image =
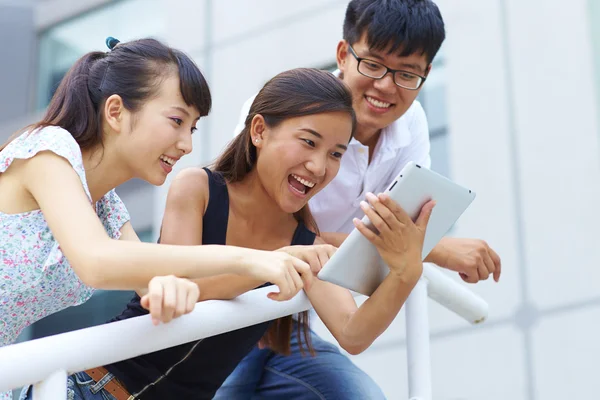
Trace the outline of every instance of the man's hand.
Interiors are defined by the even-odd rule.
[[[481,280],[486,280],[492,274],[495,281],[498,282],[501,274],[501,261],[498,255],[485,241],[477,239],[454,238],[444,237],[424,261],[432,262],[444,268],[458,272],[460,276],[465,282],[472,283],[476,283]]]

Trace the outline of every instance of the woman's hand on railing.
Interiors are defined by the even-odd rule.
[[[262,281],[269,282],[279,287],[279,292],[271,292],[267,295],[271,300],[280,301],[285,301],[290,299],[304,288],[309,288],[312,282],[313,276],[309,264],[285,252],[279,251],[261,251],[246,249],[251,254],[243,259],[247,267],[239,273]]]
[[[140,305],[151,313],[153,325],[158,325],[160,322],[167,323],[174,319],[191,312],[198,300],[200,291],[197,284],[187,279],[170,276],[154,277],[149,283],[148,290],[142,295]]]
[[[333,255],[337,249],[337,248],[324,242],[319,236],[315,240],[315,245],[301,245],[287,246],[278,250],[289,254],[304,261],[309,264],[312,272],[315,276],[319,273],[321,269],[325,264]]]

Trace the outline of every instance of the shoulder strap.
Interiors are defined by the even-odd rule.
[[[204,169],[208,175],[209,187],[209,199],[206,211],[203,220],[203,244],[219,244],[224,245],[226,240],[229,212],[229,197],[227,187],[224,178],[218,173],[212,171],[205,167]]]
[[[316,237],[316,234],[307,228],[304,223],[300,221],[296,229],[292,240],[291,245],[313,245]]]

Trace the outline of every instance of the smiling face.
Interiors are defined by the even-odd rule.
[[[348,43],[343,40],[338,44],[337,55],[337,61],[343,80],[351,89],[353,96],[353,106],[357,116],[358,127],[356,135],[356,139],[364,143],[377,132],[388,126],[403,115],[413,103],[420,90],[408,90],[395,84],[391,72],[378,80],[370,78],[359,73],[357,69],[358,62],[348,49]],[[378,51],[369,48],[365,33],[357,43],[351,44],[358,57],[372,60],[382,64],[391,69],[407,71],[426,77],[430,69],[426,56],[418,53],[404,57],[398,56],[399,50],[390,54],[386,51]]]
[[[180,92],[178,75],[175,73],[162,81],[156,95],[149,100],[135,114],[124,110],[118,125],[120,130],[116,140],[116,146],[121,158],[134,176],[155,185],[162,185],[176,162],[184,155],[192,152],[192,134],[200,117],[199,112],[192,106],[186,104]],[[111,114],[111,105],[107,103],[106,112]]]
[[[352,129],[352,118],[347,112],[329,112],[318,114],[290,118],[285,120],[273,128],[268,127],[261,115],[255,115],[251,127],[252,144],[257,148],[258,156],[256,166],[259,179],[268,194],[284,212],[295,213],[307,204],[310,198],[316,194],[334,178],[339,170],[341,158],[351,137]]]

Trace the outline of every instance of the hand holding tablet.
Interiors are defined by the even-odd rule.
[[[422,226],[426,223],[426,229],[420,258],[424,259],[474,200],[475,193],[430,170],[409,162],[392,182],[385,193],[401,207],[404,216],[396,217],[400,224],[401,219],[407,217],[416,222],[422,207],[427,214],[427,208],[423,206],[431,200],[436,203],[427,222],[422,220],[415,226]],[[322,279],[365,295],[371,295],[390,271],[377,249],[358,229],[354,229],[317,276]],[[388,229],[382,223],[381,218],[370,222],[369,215],[373,217],[379,214],[369,212],[368,208],[363,208],[368,214],[362,219],[362,223],[371,229],[376,229],[378,223],[384,229]],[[400,243],[396,240],[395,245],[411,247],[411,243]],[[393,265],[394,268],[403,266]],[[404,251],[410,251],[407,247]],[[418,245],[414,248],[419,249]]]

